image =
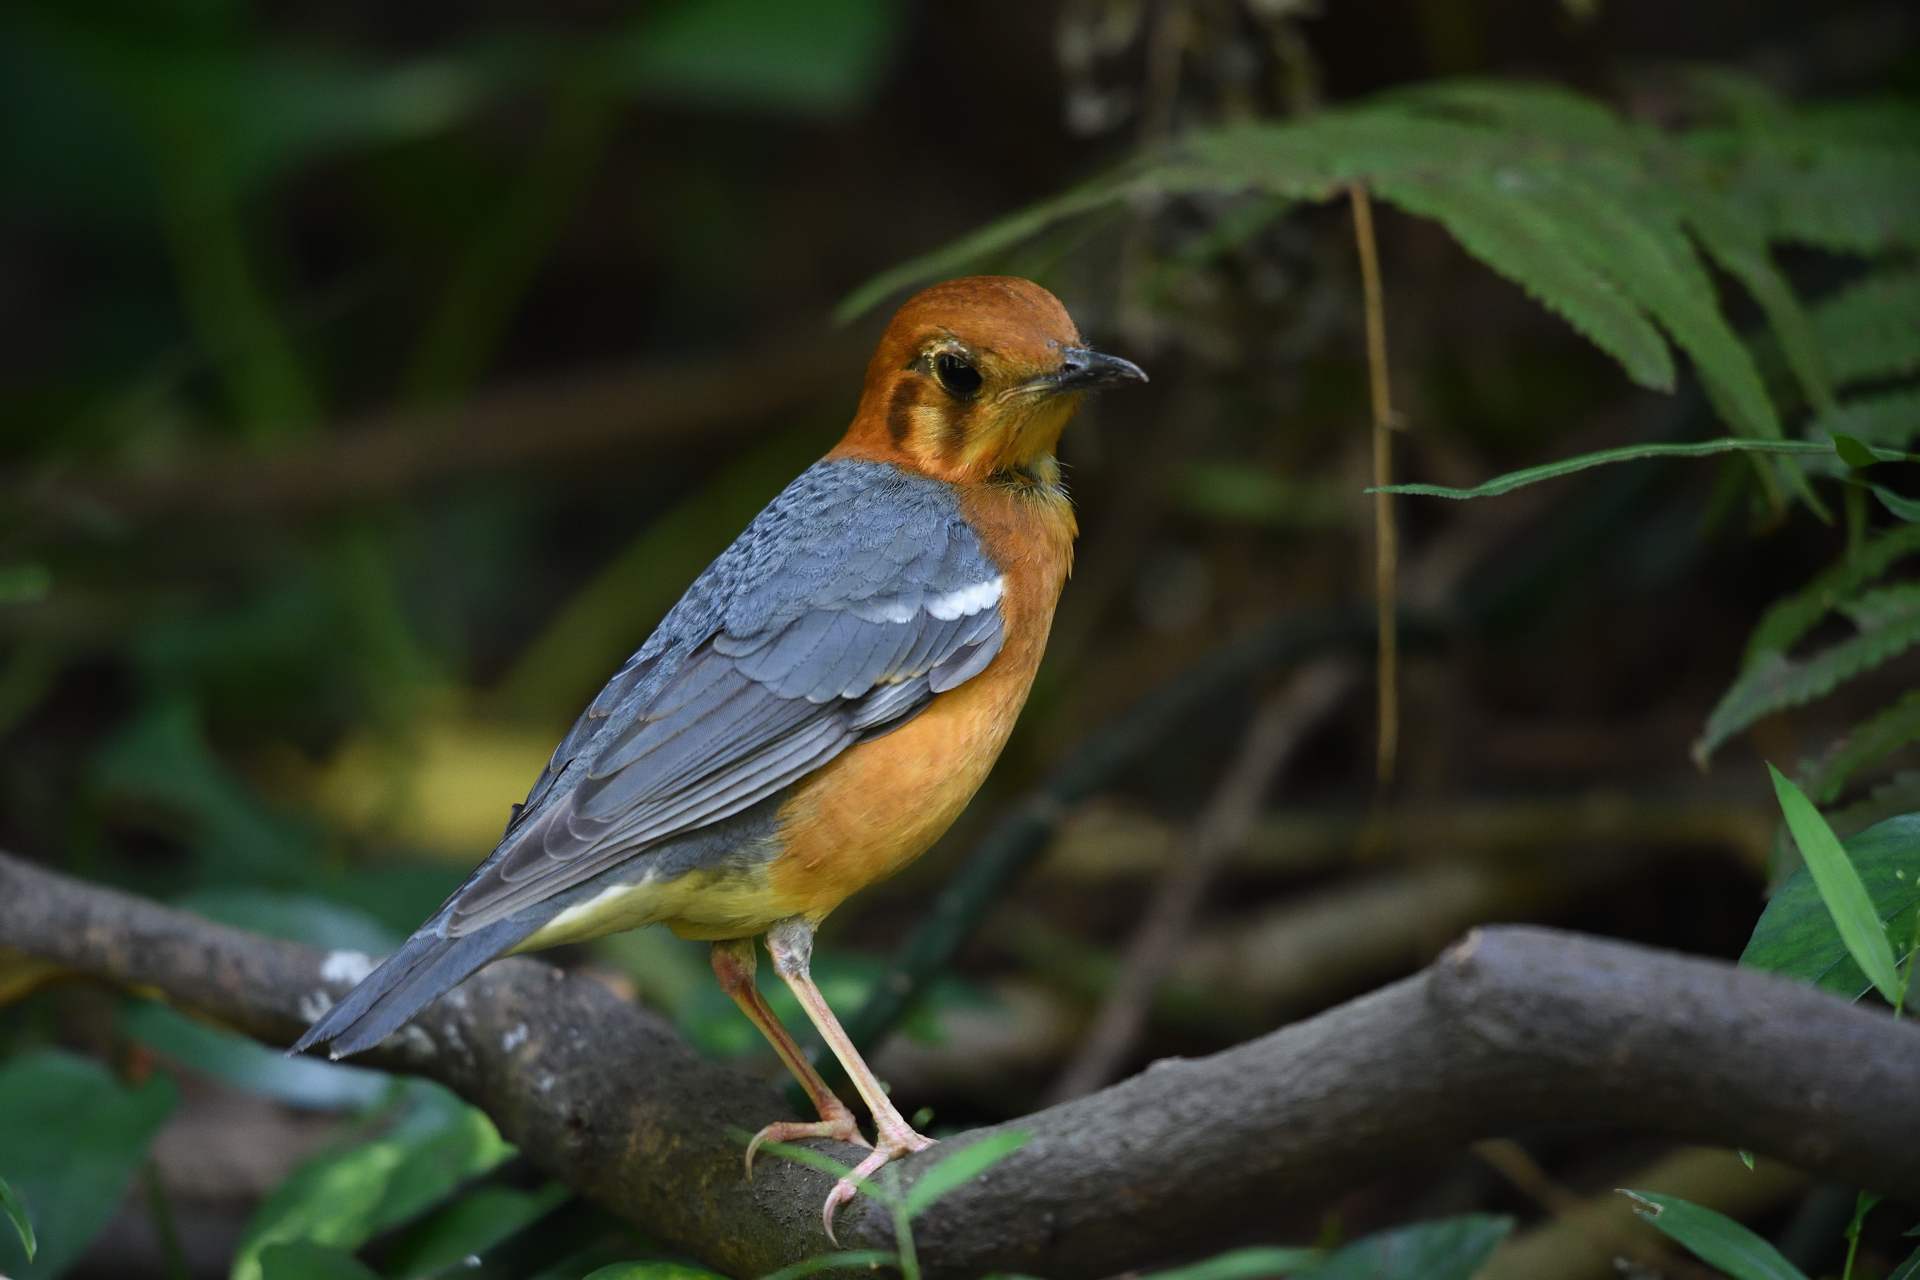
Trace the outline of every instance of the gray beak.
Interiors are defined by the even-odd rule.
[[[1129,382],[1146,383],[1149,377],[1140,367],[1128,360],[1083,348],[1068,347],[1062,350],[1062,366],[1047,378],[1055,392],[1081,392]]]

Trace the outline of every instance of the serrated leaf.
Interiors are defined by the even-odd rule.
[[[1458,1217],[1416,1224],[1372,1235],[1339,1249],[1310,1272],[1314,1280],[1471,1280],[1513,1228],[1513,1219],[1490,1215],[1465,1215]]]
[[[1808,434],[1831,436],[1845,435],[1866,443],[1885,447],[1906,448],[1920,437],[1920,388],[1903,388],[1894,390],[1857,395],[1837,404],[1829,411],[1815,415],[1807,424]]]
[[[1831,456],[1831,446],[1809,442],[1759,439],[1726,438],[1690,443],[1655,443],[1615,447],[1507,473],[1467,489],[1424,484],[1399,484],[1367,488],[1366,492],[1438,497],[1466,500],[1502,495],[1538,482],[1555,479],[1604,465],[1655,458],[1697,458],[1734,452],[1811,456]]]
[[[0,1066],[0,1164],[15,1194],[28,1208],[35,1246],[32,1262],[12,1232],[0,1231],[0,1274],[22,1280],[58,1276],[70,1267],[115,1214],[155,1135],[175,1106],[176,1092],[170,1079],[159,1075],[134,1088],[124,1085],[99,1064],[62,1051],[40,1051],[18,1056]],[[57,1116],[57,1142],[49,1124]]]
[[[1772,764],[1767,765],[1782,812],[1802,856],[1804,865],[1849,955],[1891,1005],[1899,1005],[1905,987],[1888,934],[1877,907],[1847,851],[1805,794]],[[1920,848],[1906,828],[1901,828],[1895,837],[1905,836],[1909,861]]]
[[[923,1174],[918,1177],[906,1193],[904,1204],[909,1219],[917,1216],[951,1191],[981,1175],[1025,1145],[1031,1136],[1027,1131],[1014,1130],[993,1135],[943,1155]]]
[[[1673,1196],[1622,1189],[1622,1193],[1634,1202],[1635,1211],[1645,1220],[1710,1265],[1723,1271],[1734,1280],[1807,1280],[1804,1274],[1761,1237],[1724,1215]]]
[[[1743,966],[1781,974],[1855,1000],[1874,986],[1851,956],[1811,869],[1804,864],[1773,893],[1739,961]],[[1844,841],[1845,858],[1864,890],[1872,920],[1881,937],[1910,940],[1920,908],[1920,814],[1907,814],[1880,822]]]
[[[1825,805],[1837,799],[1856,773],[1885,759],[1897,751],[1920,740],[1920,690],[1911,690],[1845,734],[1832,751],[1813,769],[1808,772],[1803,785],[1816,804]]]
[[[1672,390],[1676,373],[1667,343],[1639,309],[1610,278],[1571,254],[1553,221],[1532,206],[1506,196],[1490,176],[1467,170],[1462,173],[1382,174],[1373,180],[1374,194],[1408,212],[1440,222],[1461,245],[1490,268],[1508,278],[1614,358],[1637,384],[1658,390]]]
[[[1769,651],[1749,662],[1712,711],[1692,750],[1695,761],[1703,767],[1717,747],[1765,716],[1810,702],[1831,692],[1838,685],[1884,664],[1920,643],[1920,588],[1877,592],[1841,607],[1854,609],[1861,630],[1801,660]]]
[[[1854,552],[1814,578],[1805,587],[1771,604],[1749,639],[1745,660],[1749,665],[1768,655],[1785,653],[1838,605],[1909,556],[1920,555],[1920,530],[1896,530],[1868,540]]]
[[[1820,300],[1812,309],[1810,321],[1836,381],[1840,385],[1920,373],[1920,270],[1911,266],[1874,272]]]

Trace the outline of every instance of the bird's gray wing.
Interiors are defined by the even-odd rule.
[[[468,934],[573,887],[663,842],[738,813],[830,761],[854,743],[897,726],[990,663],[1002,645],[1001,573],[981,547],[946,486],[877,462],[818,463],[789,487],[708,570],[576,722],[496,850],[449,903],[449,934]]]

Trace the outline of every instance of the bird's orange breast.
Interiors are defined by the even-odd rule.
[[[798,915],[816,923],[856,890],[896,872],[931,846],[949,828],[981,785],[1001,751],[1026,700],[1046,644],[1056,603],[1070,568],[1074,524],[1064,496],[980,486],[962,492],[962,510],[1006,580],[1001,602],[1006,640],[995,660],[972,680],[935,698],[925,711],[899,729],[852,748],[798,785],[779,815],[782,850],[769,869],[769,889],[783,916]]]

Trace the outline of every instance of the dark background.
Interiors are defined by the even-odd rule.
[[[558,734],[710,556],[846,423],[886,307],[836,329],[833,306],[872,274],[1200,124],[1290,113],[1445,74],[1546,77],[1663,124],[1682,120],[1677,69],[1708,64],[1813,100],[1917,88],[1919,15],[1899,3],[1195,3],[1166,76],[1166,5],[697,0],[648,6],[24,2],[0,16],[0,837],[0,848],[276,930],[326,938],[405,933],[486,850]],[[1407,643],[1397,781],[1376,781],[1370,656],[1267,790],[1272,816],[1206,895],[1183,971],[1125,1064],[1216,1048],[1409,971],[1478,919],[1536,919],[1704,954],[1737,955],[1762,905],[1775,823],[1761,758],[1794,759],[1913,679],[1910,661],[1792,721],[1768,720],[1699,773],[1687,753],[1763,606],[1834,558],[1845,534],[1743,489],[1741,464],[1706,461],[1610,471],[1474,506],[1401,502],[1406,599],[1444,638]],[[1153,384],[1093,404],[1063,445],[1084,534],[1040,685],[1000,768],[955,832],[910,873],[855,900],[828,925],[822,969],[846,1004],[987,825],[1123,710],[1231,636],[1304,611],[1366,609],[1372,584],[1366,374],[1357,261],[1344,205],[1301,209],[1221,257],[1193,257],[1221,207],[1169,200],[1001,262],[1056,289],[1093,343],[1146,365]],[[1178,861],[1274,672],[1198,709],[1073,820],[1045,863],[1004,897],[920,1021],[949,1045],[897,1044],[882,1071],[941,1127],[1021,1114],[1046,1094],[1166,867]],[[1428,224],[1379,211],[1402,474],[1452,484],[1605,444],[1716,433],[1698,390],[1638,392],[1611,362]],[[235,1089],[103,993],[51,987],[0,1014],[0,1044],[85,1047],[129,1073],[177,1071],[186,1097],[155,1150],[192,1274],[217,1274],[254,1204],[340,1123],[313,1097]],[[688,947],[650,936],[568,954],[668,1009],[716,1052],[754,1047]],[[1474,1206],[1537,1214],[1534,1195],[1466,1156],[1353,1197],[1346,1228]],[[1532,1155],[1574,1194],[1601,1194],[1658,1147],[1543,1141]],[[80,1275],[128,1275],[159,1264],[138,1204],[98,1241]],[[1779,1233],[1839,1202],[1780,1174],[1739,1211]],[[1782,261],[1810,291],[1844,279],[1845,265],[1791,252]]]

